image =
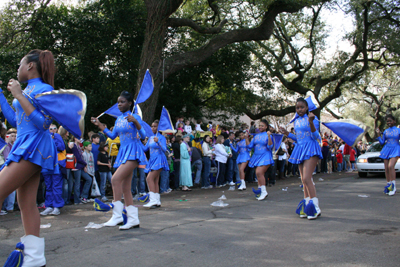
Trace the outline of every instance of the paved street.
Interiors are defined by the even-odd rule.
[[[162,208],[155,210],[149,210],[139,207],[141,228],[127,231],[120,231],[116,228],[87,229],[83,228],[90,222],[103,223],[110,217],[111,213],[94,212],[91,204],[65,207],[59,217],[42,217],[41,225],[51,223],[51,228],[42,229],[41,235],[45,237],[47,266],[184,266],[382,266],[399,266],[400,237],[400,193],[390,198],[383,193],[386,179],[379,177],[357,179],[357,173],[344,174],[318,175],[314,177],[322,211],[322,217],[314,221],[299,218],[294,212],[302,196],[299,179],[293,177],[268,188],[269,196],[266,201],[256,201],[251,190],[257,184],[249,184],[246,192],[228,191],[228,186],[223,189],[204,190],[196,189],[191,192],[173,192],[167,195],[162,195]],[[2,263],[23,234],[19,212],[0,217],[0,259]],[[222,195],[222,190],[227,198],[228,207],[220,208],[209,206]],[[288,187],[287,192],[281,189]]]

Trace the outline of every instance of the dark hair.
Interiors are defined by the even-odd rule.
[[[107,147],[109,147],[108,143],[104,142],[101,142],[98,149],[99,152],[105,152],[104,148]]]
[[[33,62],[36,64],[36,68],[39,74],[45,83],[46,83],[54,87],[54,82],[55,68],[54,57],[51,51],[35,49],[36,50],[32,50],[24,57],[27,59],[27,63]]]
[[[301,102],[302,102],[306,105],[307,109],[308,107],[308,103],[304,98],[301,97],[297,98],[296,103]],[[308,115],[309,114],[308,108],[307,110],[306,114]]]
[[[254,125],[255,123],[255,121],[251,121],[251,125]]]
[[[203,120],[199,119],[197,121],[198,124],[202,123],[202,121]]]
[[[263,123],[267,126],[267,130],[266,131],[270,130],[269,129],[269,123],[266,119],[262,119],[259,121]]]
[[[173,135],[169,136],[170,143],[171,141],[172,143],[173,138],[177,138]]]
[[[158,125],[159,124],[159,120],[155,120],[155,121],[152,122],[155,123]]]
[[[241,133],[244,133],[242,131],[238,131],[235,133],[235,137],[238,138],[239,137]]]
[[[94,133],[91,137],[92,142],[94,138],[100,138],[100,135],[96,133]]]
[[[212,138],[208,135],[206,135],[203,137],[203,141],[206,142],[206,138],[208,137]],[[210,140],[211,142],[211,139]]]
[[[385,116],[385,120],[387,120],[389,118],[396,122],[396,121],[395,117],[391,114],[389,114]]]
[[[180,136],[176,136],[175,138],[175,142],[173,143],[180,143],[180,142],[182,139],[182,137]]]
[[[134,103],[133,96],[130,92],[126,91],[122,91],[120,95],[122,97],[126,99],[127,101],[132,103],[130,108],[131,110]]]

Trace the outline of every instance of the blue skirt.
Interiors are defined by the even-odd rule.
[[[300,145],[301,144],[296,144],[290,157],[288,161],[293,164],[300,164],[314,156],[318,156],[321,159],[323,159],[323,154],[322,156],[321,148],[318,142],[313,140]]]
[[[267,153],[259,154],[253,154],[248,165],[248,166],[252,168],[260,166],[265,166],[269,165],[273,166],[274,165],[274,161],[272,155],[273,154],[269,151],[265,152]]]
[[[150,159],[148,162],[144,171],[146,173],[148,173],[154,170],[157,170],[162,169],[165,171],[169,171],[169,165],[167,159],[165,155],[155,155],[157,156],[150,157]]]
[[[248,153],[242,153],[240,154],[239,154],[236,160],[236,163],[239,164],[246,162],[250,160],[250,154]]]
[[[400,145],[398,144],[386,144],[381,151],[380,155],[379,157],[383,159],[388,159],[398,157],[400,157]]]
[[[58,158],[58,153],[55,144],[52,139],[51,135],[43,132],[38,131],[36,132],[29,132],[18,136],[3,166],[8,166],[12,162],[18,162],[22,159],[29,161],[33,163],[42,167],[41,174],[56,174],[60,173],[59,171]]]
[[[124,146],[121,145],[113,167],[116,168],[125,163],[129,160],[134,160],[138,161],[139,165],[146,165],[147,163],[147,159],[141,145],[138,142],[140,141],[135,141],[133,142],[128,144]]]

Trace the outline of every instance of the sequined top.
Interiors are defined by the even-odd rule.
[[[42,110],[39,111],[37,105],[28,97],[34,98],[38,94],[48,92],[53,90],[52,86],[43,82],[42,78],[36,78],[34,79],[28,80],[28,85],[23,91],[24,95],[30,102],[35,108],[35,109],[28,117],[17,99],[13,99],[13,107],[15,108],[15,112],[7,103],[7,101],[4,95],[0,93],[0,100],[2,108],[3,113],[11,125],[17,128],[18,136],[26,134],[39,131],[44,132],[48,130],[50,125],[53,119]]]
[[[384,131],[382,137],[378,137],[378,141],[379,141],[381,145],[388,145],[390,146],[399,145],[400,135],[400,129],[395,126],[392,126]]]
[[[150,157],[159,156],[165,155],[165,151],[167,150],[166,140],[164,136],[160,134],[156,137],[158,137],[158,142],[155,142],[154,139],[155,135],[150,137],[147,143],[146,144],[144,151],[148,151],[150,148]]]
[[[143,140],[146,136],[143,126],[139,131],[138,131],[134,123],[130,122],[125,118],[129,115],[133,115],[140,125],[142,122],[141,117],[136,114],[134,114],[130,111],[126,111],[121,115],[117,118],[112,132],[106,128],[104,131],[105,134],[112,139],[114,139],[119,136],[122,148],[134,142],[140,141],[138,137],[138,133]]]
[[[265,132],[255,135],[248,147],[250,149],[254,148],[254,155],[260,155],[265,153],[269,150],[270,151],[272,151],[273,145],[268,145],[269,139],[267,132]]]
[[[308,119],[308,115],[306,113],[304,116],[296,118],[295,122],[294,123],[294,129],[296,134],[289,133],[288,137],[295,141],[296,142],[300,145],[304,144],[311,141],[316,141],[321,138],[319,132],[319,122],[317,118],[315,118],[313,122],[316,129],[316,131],[315,132],[311,132],[310,124]]]
[[[230,147],[231,147],[233,151],[238,152],[240,154],[249,153],[249,149],[246,144],[246,140],[244,139],[238,142],[237,143],[236,149],[231,143]]]

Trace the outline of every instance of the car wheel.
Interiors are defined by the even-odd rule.
[[[358,172],[358,176],[361,178],[363,178],[367,177],[368,173],[366,172]]]

